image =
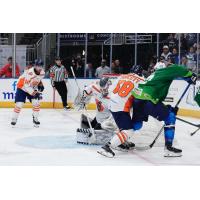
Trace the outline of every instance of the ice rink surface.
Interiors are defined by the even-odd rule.
[[[32,113],[31,109],[23,109],[21,113],[17,124],[15,128],[10,127],[10,122],[12,113],[12,109],[0,109],[0,165],[78,165],[91,166],[100,165],[131,166],[146,165],[151,166],[170,165],[200,165],[200,131],[195,134],[192,138],[189,133],[197,129],[182,122],[177,121],[176,132],[176,140],[177,138],[176,146],[182,148],[183,152],[183,156],[179,158],[163,158],[163,147],[154,147],[150,150],[144,151],[137,151],[135,150],[127,153],[123,152],[115,151],[117,157],[113,158],[107,158],[95,153],[101,146],[93,145],[81,145],[76,143],[76,130],[79,126],[80,112],[76,111],[64,111],[60,109],[42,109],[40,115],[41,126],[38,128],[34,128],[32,122]],[[191,118],[183,118],[194,123],[199,124],[200,120]],[[94,111],[90,111],[90,115],[94,115]]]

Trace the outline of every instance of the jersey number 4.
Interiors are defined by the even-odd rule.
[[[134,84],[130,81],[123,80],[119,80],[119,81],[116,87],[113,91],[114,94],[119,93],[117,94],[121,97],[125,97],[131,92],[134,87]]]

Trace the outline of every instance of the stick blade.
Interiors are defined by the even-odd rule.
[[[144,151],[151,149],[150,145],[148,146],[135,146],[134,148],[135,150]]]

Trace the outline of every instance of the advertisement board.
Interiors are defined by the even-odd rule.
[[[200,117],[200,109],[196,102],[194,101],[194,97],[197,90],[200,86],[200,82],[198,81],[196,85],[197,86],[191,85],[191,86],[179,105],[180,111],[183,115],[187,115],[191,116]],[[0,79],[0,107],[12,107],[9,105],[13,105],[16,91],[17,87],[17,79]],[[43,93],[43,98],[41,101],[43,109],[44,108],[51,108],[55,107],[58,108],[62,108],[61,98],[57,92],[58,91],[54,91],[52,87],[49,79],[44,79],[43,82],[45,89]],[[165,101],[165,104],[169,104],[173,106],[175,105],[186,87],[188,83],[183,80],[174,80],[171,85],[169,91],[168,95]],[[68,93],[68,102],[72,104],[74,100],[77,95],[78,91],[78,89],[74,79],[69,79],[67,83]],[[99,79],[77,79],[79,87],[82,89],[87,85],[98,80]],[[90,104],[93,104],[93,108],[94,108],[94,104],[95,102],[93,97]]]

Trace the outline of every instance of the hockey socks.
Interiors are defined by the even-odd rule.
[[[13,112],[12,118],[11,125],[15,126],[17,122],[18,117],[21,111],[22,106],[23,108],[24,103],[22,102],[16,102]]]

